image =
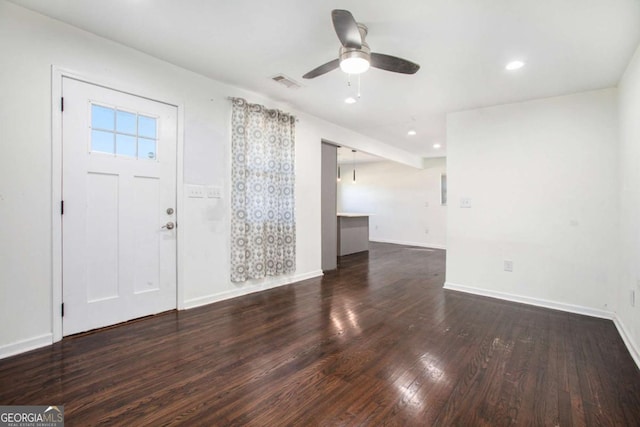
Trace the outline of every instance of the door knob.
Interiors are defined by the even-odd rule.
[[[172,230],[175,226],[174,222],[170,222],[172,221],[168,222],[164,225],[163,224],[162,228],[165,228],[169,230]]]

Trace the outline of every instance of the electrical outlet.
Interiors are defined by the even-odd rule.
[[[504,271],[507,272],[513,272],[513,261],[511,260],[504,260]]]
[[[464,197],[460,198],[460,208],[471,208],[471,199],[467,197]]]

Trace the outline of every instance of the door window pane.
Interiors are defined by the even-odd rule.
[[[116,134],[116,155],[123,156],[132,157],[136,157],[136,138],[132,136],[126,135]]]
[[[153,160],[156,159],[156,142],[154,139],[138,138],[138,159],[149,159]]]
[[[91,109],[91,126],[93,129],[114,130],[114,126],[115,120],[114,110],[110,108],[98,105],[92,104]]]
[[[116,122],[116,132],[120,133],[124,133],[132,135],[136,135],[136,114],[123,111],[117,111]]]
[[[114,154],[114,134],[110,132],[106,132],[97,130],[92,130],[91,135],[91,151],[105,153]]]
[[[140,115],[142,116],[138,116],[138,135],[147,138],[151,138],[156,139],[156,119],[154,118],[144,116]]]

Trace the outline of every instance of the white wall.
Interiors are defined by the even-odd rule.
[[[615,308],[615,291],[619,277],[617,268],[618,246],[618,140],[616,88],[449,114],[447,118],[448,169],[449,191],[446,287],[465,290],[608,317]],[[504,260],[513,260],[513,273],[503,271]],[[472,208],[460,208],[460,200],[470,198]]]
[[[0,91],[4,99],[0,106],[0,139],[2,146],[0,161],[0,266],[0,357],[50,343],[52,339],[52,292],[52,152],[51,124],[52,65],[116,88],[181,105],[184,117],[184,184],[221,185],[226,196],[221,199],[182,199],[183,209],[178,212],[181,236],[179,243],[179,278],[182,294],[179,306],[190,307],[302,278],[320,274],[320,139],[357,141],[360,148],[375,154],[387,153],[411,164],[421,162],[416,158],[379,142],[294,110],[258,95],[214,81],[138,52],[0,0],[0,51],[4,62],[0,70]],[[229,138],[230,106],[227,96],[242,96],[251,101],[287,109],[300,118],[296,131],[297,273],[288,277],[236,285],[229,281]]]
[[[352,181],[353,166],[347,164],[341,165],[341,180],[338,184],[338,212],[370,213],[370,240],[427,247],[444,248],[446,244],[446,206],[440,205],[440,175],[446,172],[446,158],[425,159],[423,170],[390,161],[356,164],[357,179],[355,185]]]
[[[618,308],[617,312],[619,327],[639,366],[640,366],[640,166],[640,46],[636,52],[625,73],[619,86],[620,162],[620,186],[621,190],[620,201],[620,239],[621,243],[620,264],[620,282],[617,290]],[[630,291],[635,291],[635,307],[631,306]]]

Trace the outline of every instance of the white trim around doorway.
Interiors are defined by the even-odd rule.
[[[51,269],[52,332],[51,337],[52,343],[62,340],[62,318],[61,314],[62,300],[62,221],[60,209],[60,205],[62,198],[62,114],[61,109],[62,87],[62,81],[64,77],[103,87],[177,107],[177,115],[176,190],[177,221],[179,225],[184,206],[183,196],[184,180],[183,166],[184,154],[184,107],[182,103],[172,102],[162,95],[141,93],[135,88],[122,87],[120,83],[115,84],[102,78],[97,78],[53,65],[51,71],[51,180]],[[177,226],[176,279],[176,306],[178,310],[185,309],[183,283],[183,252],[181,243],[184,239],[182,228]]]

